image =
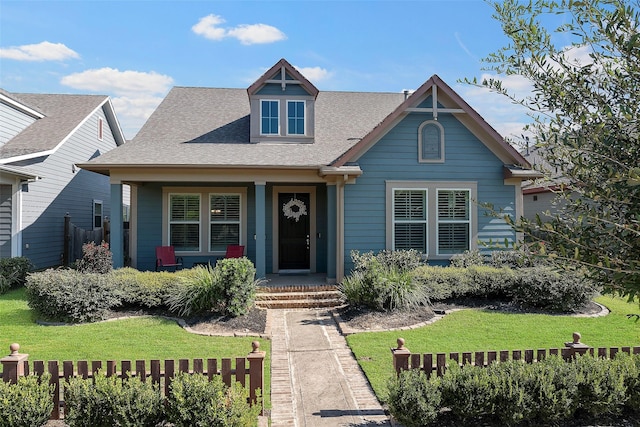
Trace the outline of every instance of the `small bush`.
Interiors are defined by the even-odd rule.
[[[514,269],[527,267],[531,267],[542,264],[541,258],[537,258],[531,253],[523,249],[519,250],[496,250],[491,253],[489,264],[496,268],[507,267]]]
[[[0,427],[28,427],[41,426],[46,424],[53,409],[53,385],[49,384],[50,374],[45,374],[40,378],[34,375],[27,376],[19,378],[17,384],[11,384],[0,381]]]
[[[96,245],[94,242],[90,242],[83,245],[82,249],[83,253],[83,257],[77,262],[76,267],[78,271],[85,273],[95,273],[104,274],[109,273],[112,269],[113,264],[111,251],[109,249],[109,245],[103,241],[100,245]]]
[[[101,370],[93,379],[71,378],[65,389],[65,423],[72,427],[147,426],[152,427],[157,425],[164,418],[163,405],[164,400],[157,385],[153,385],[150,381],[143,382],[136,378],[124,380],[116,376],[107,377]]]
[[[124,305],[143,307],[152,309],[166,305],[166,298],[171,289],[177,286],[181,277],[186,275],[186,270],[182,270],[178,273],[145,271],[139,271],[128,267],[115,270],[110,273],[113,284],[122,291],[122,300]]]
[[[255,299],[257,284],[255,277],[256,270],[252,262],[247,257],[224,259],[218,261],[214,269],[217,273],[217,279],[220,281],[223,294],[222,295],[224,302],[224,310],[225,314],[236,317],[247,313],[254,303]]]
[[[412,369],[413,370],[404,371],[397,377],[394,376],[389,383],[389,393],[388,402],[389,410],[400,423],[407,427],[420,427],[435,421],[438,417],[441,405],[441,392],[438,379],[429,380],[422,370]]]
[[[180,275],[178,284],[167,291],[167,295],[166,299],[169,309],[181,316],[188,316],[195,313],[221,309],[223,290],[221,284],[220,275],[218,270],[209,266],[198,266]]]
[[[457,362],[450,361],[445,374],[441,379],[442,406],[450,408],[452,416],[461,422],[474,424],[481,420],[489,418],[494,413],[495,391],[494,387],[496,380],[492,378],[487,369],[467,365],[460,367]]]
[[[111,283],[109,275],[90,273],[83,273],[68,269],[50,269],[43,272],[32,273],[28,276],[26,285],[28,305],[47,320],[70,322],[89,322],[105,319],[108,310],[121,304],[121,292]]]
[[[586,355],[577,357],[573,364],[576,369],[578,410],[596,419],[612,415],[619,415],[622,411],[627,400],[627,389],[625,383],[625,376],[622,363],[611,360]]]
[[[460,254],[456,254],[452,256],[450,262],[452,267],[458,267],[463,268],[473,266],[484,265],[486,260],[484,255],[480,251],[476,249],[477,250],[467,250]]]
[[[379,267],[398,270],[403,272],[406,271],[411,271],[425,263],[422,253],[412,249],[413,250],[399,250],[395,251],[385,250],[381,251],[375,254],[372,251],[360,254],[359,251],[351,251],[350,255],[353,262],[355,271],[365,271]]]
[[[541,309],[556,312],[572,312],[585,306],[595,295],[596,291],[594,285],[586,278],[580,274],[559,272],[550,267],[541,266],[516,270],[516,279],[512,287],[508,291],[514,302],[524,307]]]
[[[237,383],[233,383],[233,387],[227,387],[219,376],[214,376],[211,382],[205,375],[192,375],[180,373],[172,381],[167,403],[167,419],[177,427],[243,427],[256,426],[260,409],[259,405],[250,406],[248,402],[248,392]]]
[[[16,257],[12,258],[0,258],[0,294],[2,294],[10,289],[24,285],[28,273],[33,267],[31,261],[25,257]]]

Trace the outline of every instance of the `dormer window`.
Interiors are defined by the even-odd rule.
[[[283,58],[247,89],[250,105],[250,142],[255,143],[277,143],[308,144],[314,142],[315,110],[318,89],[305,78],[302,74]]]
[[[277,135],[280,133],[279,128],[279,100],[261,100],[261,135]]]
[[[287,108],[288,128],[287,133],[290,135],[305,135],[305,101],[287,101]]]

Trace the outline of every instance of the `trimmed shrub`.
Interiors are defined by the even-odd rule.
[[[32,375],[19,378],[17,384],[11,384],[0,381],[0,427],[28,427],[41,426],[46,424],[53,409],[53,396],[54,390],[53,385],[49,384],[50,375],[48,373],[39,378],[38,376]]]
[[[246,257],[240,258],[232,258],[219,260],[214,269],[217,273],[217,278],[221,284],[222,294],[225,314],[236,317],[247,313],[254,303],[255,299],[257,284],[255,277],[256,270],[252,262]]]
[[[627,400],[626,380],[622,362],[586,355],[577,357],[573,363],[576,370],[578,411],[588,415],[594,419],[599,419],[605,416],[614,415],[619,415],[622,411]]]
[[[592,282],[580,274],[570,273],[562,273],[550,267],[539,266],[525,269],[516,270],[516,280],[508,291],[514,302],[523,307],[541,309],[556,312],[571,312],[585,306],[596,294],[596,290]]]
[[[413,249],[409,250],[396,250],[398,251],[383,250],[375,254],[371,251],[360,254],[360,251],[351,251],[350,255],[353,262],[355,271],[366,271],[379,266],[384,268],[395,269],[401,271],[410,271],[415,269],[424,264],[423,254],[418,251]]]
[[[467,268],[455,267],[421,266],[413,272],[414,280],[421,285],[432,302],[452,298],[477,297],[485,298],[489,297],[506,298],[507,290],[512,287],[516,277],[512,269],[504,268],[497,268],[475,265]]]
[[[18,287],[24,285],[27,275],[33,266],[30,260],[25,257],[15,257],[13,258],[0,258],[0,294],[2,294],[11,288]]]
[[[460,254],[456,254],[451,257],[450,264],[453,267],[458,267],[463,268],[473,266],[484,265],[486,261],[485,257],[479,250],[475,249],[476,250],[467,250]]]
[[[209,266],[198,266],[180,275],[178,284],[167,290],[166,302],[170,310],[181,316],[188,316],[196,313],[222,309],[222,300],[223,290],[221,284],[220,275],[218,270]]]
[[[192,375],[180,373],[173,379],[167,402],[167,419],[177,427],[242,427],[257,426],[257,421],[260,410],[260,405],[250,406],[248,402],[248,391],[238,383],[233,383],[232,387],[227,387],[219,376],[214,376],[210,382],[205,375]]]
[[[159,272],[147,271],[139,271],[129,267],[114,270],[110,273],[113,284],[122,291],[122,301],[124,305],[143,307],[152,309],[166,305],[166,299],[170,289],[176,287],[181,277],[186,276],[187,270],[182,270],[177,273],[173,273],[164,271]]]
[[[485,368],[477,368],[471,365],[459,366],[455,361],[450,361],[445,374],[441,378],[442,405],[449,408],[453,417],[461,422],[469,422],[473,424],[481,420],[490,419],[494,412],[494,407],[496,390],[493,388],[496,382]]]
[[[71,427],[101,427],[120,426],[153,427],[163,420],[164,416],[163,405],[164,400],[157,385],[153,385],[150,381],[143,382],[136,378],[124,380],[116,376],[107,377],[101,370],[93,379],[71,378],[65,389],[65,422]]]
[[[507,267],[515,269],[520,268],[531,267],[542,264],[543,262],[542,258],[537,258],[531,253],[525,250],[496,250],[491,253],[489,264],[496,268]]]
[[[466,269],[466,282],[471,283],[469,287],[469,292],[466,296],[486,298],[507,298],[508,294],[508,290],[512,287],[517,277],[513,270],[507,267],[497,268],[489,266],[471,266]]]
[[[94,242],[90,242],[83,245],[82,249],[83,253],[83,257],[77,262],[76,267],[78,271],[85,273],[95,273],[104,274],[109,273],[112,269],[113,263],[112,258],[112,254],[107,243],[103,241],[100,245],[96,245]]]
[[[44,319],[49,320],[75,323],[80,322],[90,322],[105,319],[108,310],[121,304],[121,292],[111,283],[109,275],[90,273],[83,273],[69,269],[50,269],[42,272],[33,273],[28,276],[26,286],[28,303],[30,307],[38,312]]]
[[[390,411],[398,421],[407,427],[420,427],[435,421],[439,415],[441,404],[441,391],[438,377],[429,381],[422,370],[412,369],[413,370],[403,371],[398,377],[394,376],[389,383],[388,389],[389,389],[388,405]]]

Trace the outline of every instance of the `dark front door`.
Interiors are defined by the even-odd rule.
[[[310,266],[310,197],[309,193],[279,193],[278,199],[279,225],[279,270],[308,270]]]

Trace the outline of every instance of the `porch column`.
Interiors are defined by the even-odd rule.
[[[113,268],[122,268],[124,265],[123,228],[123,217],[122,200],[123,192],[121,183],[113,184],[111,184],[110,217],[110,248],[113,258]]]
[[[266,203],[266,182],[255,182],[255,216],[256,220],[255,229],[255,254],[256,278],[262,278],[266,277]]]
[[[336,268],[337,234],[337,200],[336,183],[327,183],[327,234],[326,238],[327,244],[327,281],[330,283],[335,283],[336,279]]]

